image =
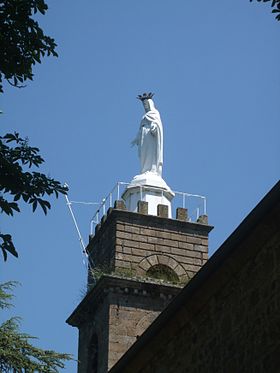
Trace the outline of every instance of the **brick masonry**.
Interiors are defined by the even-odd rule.
[[[147,328],[158,315],[168,304],[175,295],[179,292],[179,288],[163,287],[160,290],[157,284],[154,285],[154,289],[145,289],[145,284],[141,284],[138,288],[132,288],[126,287],[127,292],[120,295],[120,291],[112,293],[109,300],[110,304],[109,329],[108,367],[111,368]]]
[[[147,215],[114,209],[109,211],[107,218],[98,229],[95,236],[91,239],[88,247],[88,251],[95,266],[100,267],[109,272],[116,271],[130,271],[131,274],[145,277],[148,269],[154,265],[161,264],[168,266],[176,273],[181,282],[187,282],[201,267],[208,260],[208,234],[213,227],[205,224],[197,223],[193,223],[177,220]]]

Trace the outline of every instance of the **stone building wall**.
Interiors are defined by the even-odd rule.
[[[110,294],[109,334],[108,357],[109,355],[108,366],[110,369],[141,335],[158,315],[168,304],[173,297],[175,295],[179,292],[178,288],[171,289],[161,292],[156,289],[146,290],[145,287],[140,285],[139,287],[131,289],[126,288],[128,293],[118,291]]]
[[[108,364],[109,370],[114,365],[136,340],[158,315],[161,311],[155,311],[138,308],[137,307],[133,308],[115,304],[110,307],[110,315],[109,326],[110,330],[109,341],[109,359]]]
[[[233,234],[167,308],[154,322],[121,360],[111,369],[110,373],[167,373],[171,372],[182,373],[198,373],[213,372],[218,373],[255,372],[278,372],[280,361],[280,218],[279,192],[277,198],[268,211],[267,207],[268,203],[265,199],[261,209],[255,211]],[[267,210],[263,216],[258,216],[263,210]]]

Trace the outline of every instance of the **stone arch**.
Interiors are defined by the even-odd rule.
[[[188,276],[186,271],[182,265],[175,259],[172,257],[168,255],[158,254],[154,254],[144,258],[138,265],[137,269],[136,270],[137,274],[142,275],[142,276],[147,274],[147,273],[152,267],[160,265],[165,266],[173,270],[178,277],[180,281],[184,281],[188,279]]]

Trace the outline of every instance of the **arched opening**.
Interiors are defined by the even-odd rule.
[[[93,334],[93,335],[88,346],[88,362],[87,373],[97,373],[98,365],[98,339],[96,334]]]
[[[173,269],[165,265],[159,264],[153,266],[147,271],[146,275],[151,278],[163,280],[169,282],[179,282],[179,278],[178,276]]]

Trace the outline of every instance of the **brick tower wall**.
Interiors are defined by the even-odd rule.
[[[161,217],[141,214],[115,209],[110,209],[106,219],[104,218],[102,222],[97,228],[95,236],[91,239],[87,248],[93,266],[110,273],[112,271],[145,277],[148,270],[152,267],[159,264],[164,265],[172,269],[176,274],[181,282],[184,283],[194,276],[194,275],[208,259],[208,234],[212,227],[208,225],[199,223],[194,223]],[[89,275],[89,283],[93,282],[92,281]]]
[[[111,292],[109,298],[110,300],[109,331],[108,365],[110,369],[141,335],[158,315],[169,303],[174,296],[179,292],[180,288],[164,288],[162,285],[161,290],[158,285],[148,284],[144,284],[140,282],[136,286],[123,288],[116,288]]]
[[[205,217],[194,223],[187,222],[186,210],[180,208],[177,214],[177,219],[168,218],[168,211],[165,206],[159,205],[158,211],[159,216],[146,215],[147,206],[143,205],[141,212],[135,213],[126,211],[122,203],[117,203],[116,208],[108,210],[107,216],[103,217],[101,223],[96,227],[95,234],[90,240],[87,248],[90,266],[88,280],[88,293],[67,321],[71,325],[79,327],[79,366],[78,373],[106,373],[120,358],[137,339],[180,290],[183,284],[189,281],[207,260],[208,252],[208,234],[212,228],[208,225]],[[149,271],[155,268],[162,268],[176,277],[176,281],[172,281],[168,278],[154,278]]]

